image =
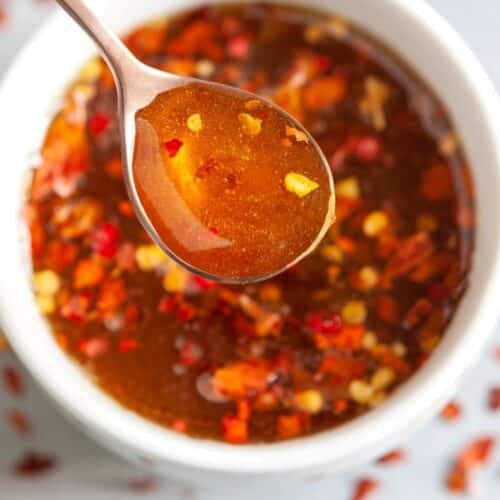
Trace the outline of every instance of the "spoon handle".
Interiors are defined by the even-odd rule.
[[[119,85],[124,85],[124,75],[130,75],[141,64],[131,53],[121,41],[116,34],[107,27],[86,4],[85,0],[57,0],[57,2],[98,45],[104,57],[108,63]]]

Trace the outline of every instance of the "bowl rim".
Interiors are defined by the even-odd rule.
[[[124,444],[141,455],[202,470],[234,472],[247,474],[285,472],[322,465],[333,460],[347,460],[361,451],[370,459],[372,454],[366,448],[378,449],[380,442],[389,442],[394,435],[400,434],[414,424],[430,417],[443,397],[449,394],[450,388],[480,353],[498,318],[496,300],[500,293],[500,247],[497,243],[493,268],[483,291],[481,303],[467,327],[468,332],[455,343],[446,337],[426,365],[416,373],[379,408],[333,430],[281,443],[236,447],[222,443],[195,439],[179,435],[132,413],[112,401],[96,387],[80,397],[73,392],[69,382],[61,379],[61,374],[50,369],[36,358],[36,349],[30,348],[16,335],[16,313],[7,308],[5,297],[13,291],[6,283],[0,283],[0,316],[7,335],[16,352],[41,385],[70,415],[105,439]],[[424,2],[412,2],[405,0],[385,0],[394,8],[401,11],[438,43],[446,49],[474,93],[483,122],[487,124],[492,144],[496,146],[495,169],[500,173],[500,136],[495,131],[500,109],[500,102],[492,84],[476,58],[461,38],[434,9]],[[46,32],[58,23],[63,14],[57,12],[36,33],[17,57],[5,77],[0,90],[0,106],[15,82],[17,64]]]

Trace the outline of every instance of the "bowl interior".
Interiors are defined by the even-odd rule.
[[[2,144],[3,162],[0,177],[2,210],[0,215],[4,240],[1,260],[0,305],[1,320],[16,351],[43,387],[77,420],[116,446],[154,461],[179,463],[204,469],[252,473],[302,469],[325,463],[348,465],[362,457],[368,460],[410,427],[429,415],[452,391],[460,375],[475,359],[496,321],[500,286],[500,141],[495,129],[500,106],[493,88],[476,60],[454,31],[425,3],[402,0],[291,0],[284,3],[314,6],[344,16],[372,33],[401,55],[434,89],[447,106],[464,143],[476,184],[478,207],[477,249],[470,287],[441,345],[426,366],[392,396],[381,408],[335,430],[287,443],[236,448],[220,443],[200,441],[178,435],[151,423],[124,409],[96,388],[59,349],[34,304],[30,286],[29,260],[26,250],[26,239],[19,221],[28,167],[33,164],[48,123],[64,89],[84,62],[96,52],[95,47],[67,17],[58,13],[29,43],[8,74],[0,93],[0,137],[9,139]],[[203,3],[199,0],[112,0],[105,2],[89,1],[115,30],[122,32],[159,13],[173,12]]]

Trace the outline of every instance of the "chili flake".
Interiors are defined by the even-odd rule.
[[[170,158],[174,158],[182,147],[184,143],[180,140],[175,138],[164,143],[164,146]]]

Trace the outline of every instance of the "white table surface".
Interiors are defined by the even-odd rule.
[[[159,480],[153,491],[140,493],[131,489],[130,482],[143,477],[144,473],[136,470],[102,450],[61,417],[54,405],[39,391],[26,373],[21,371],[27,388],[22,397],[12,397],[0,386],[0,500],[126,500],[140,497],[156,500],[224,500],[255,498],[257,494],[249,490],[237,494],[233,492],[196,490],[180,486],[165,480]],[[472,439],[485,435],[500,435],[500,413],[493,413],[487,409],[488,390],[492,386],[500,383],[500,362],[494,359],[493,352],[496,342],[500,343],[500,335],[496,336],[476,369],[472,370],[456,398],[464,407],[464,417],[452,425],[436,419],[402,445],[408,457],[404,463],[384,466],[374,465],[341,476],[310,484],[303,491],[258,493],[260,498],[278,500],[350,500],[356,479],[368,475],[381,481],[381,488],[372,496],[373,500],[442,500],[457,498],[444,489],[444,478],[454,454]],[[474,49],[500,90],[500,0],[430,0],[431,4],[445,16]],[[7,12],[7,18],[0,30],[0,76],[21,45],[54,7],[50,0],[0,0]],[[33,478],[20,478],[12,473],[12,464],[28,449],[57,456],[57,465],[44,476]],[[484,472],[479,473],[473,498],[487,500],[500,500],[500,454],[498,450]],[[28,415],[34,430],[29,437],[19,437],[12,430],[4,415],[12,409],[20,409]],[[0,354],[0,372],[9,365],[22,369],[10,354]]]

